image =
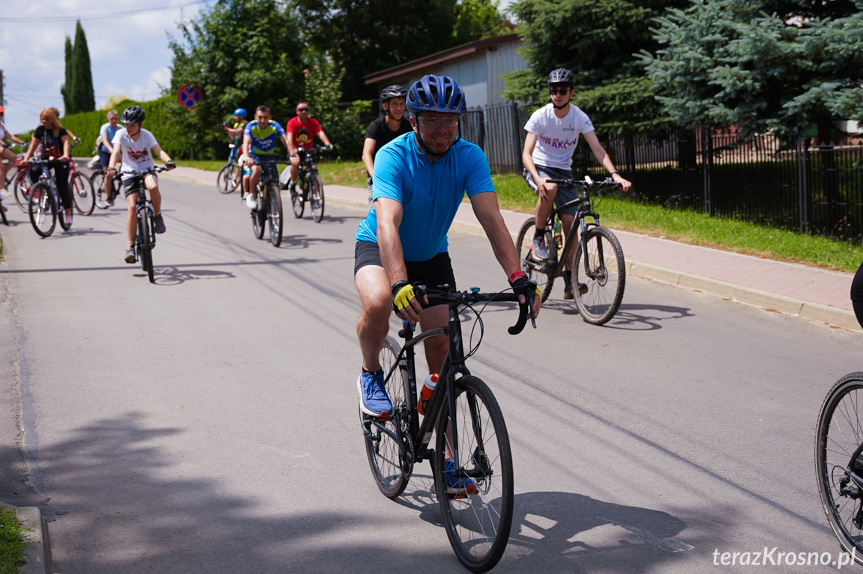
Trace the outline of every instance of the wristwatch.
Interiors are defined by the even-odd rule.
[[[610,175],[619,174],[620,172],[616,169],[615,169],[610,172]]]

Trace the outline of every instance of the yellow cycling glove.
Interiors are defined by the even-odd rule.
[[[393,300],[393,307],[396,312],[403,310],[410,305],[410,301],[415,298],[414,290],[412,285],[406,281],[398,281],[392,286]]]

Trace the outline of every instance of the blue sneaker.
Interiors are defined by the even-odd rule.
[[[363,412],[375,418],[387,418],[393,413],[393,407],[391,402],[385,391],[383,369],[376,372],[362,372],[358,379],[357,386],[360,397],[360,407]]]
[[[447,459],[445,462],[445,476],[447,488],[447,495],[452,498],[463,498],[469,495],[474,495],[480,492],[475,482],[471,478],[457,479],[454,475],[455,467],[453,459]]]

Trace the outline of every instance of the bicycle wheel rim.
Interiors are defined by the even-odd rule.
[[[277,183],[270,183],[268,193],[268,217],[270,229],[270,240],[274,247],[279,247],[283,236],[283,220],[282,205],[279,186]]]
[[[93,192],[92,184],[90,180],[80,173],[76,173],[72,180],[72,192],[73,202],[80,215],[89,216],[92,212],[95,205],[95,196]]]
[[[41,183],[33,187],[30,192],[29,211],[31,223],[36,233],[42,237],[47,237],[51,235],[55,228],[57,220],[57,215],[54,202],[49,188]]]
[[[324,188],[321,178],[316,174],[311,181],[311,187],[310,200],[313,218],[314,222],[320,222],[322,219],[324,211]]]
[[[107,209],[109,206],[106,200],[104,189],[104,180],[105,176],[103,171],[95,171],[91,176],[91,184],[94,191],[94,205],[100,209]]]
[[[592,277],[586,273],[581,241],[577,246],[573,263],[573,289],[576,305],[583,320],[593,325],[601,325],[609,321],[619,309],[625,287],[625,263],[622,250],[615,236],[608,229],[601,227],[592,227],[586,231],[584,239],[587,245],[587,259]],[[581,295],[577,286],[583,283],[588,287],[588,293]]]
[[[863,564],[863,524],[855,525],[855,516],[861,508],[863,492],[853,481],[848,483],[848,487],[858,498],[854,498],[841,492],[842,484],[853,453],[863,441],[863,372],[857,372],[842,377],[833,387],[826,397],[819,414],[815,446],[816,477],[823,507],[829,523],[841,544],[855,559],[857,563]],[[863,457],[858,457],[853,466],[854,474],[863,474]]]
[[[395,369],[386,384],[387,393],[393,405],[394,412],[390,420],[384,421],[375,420],[360,411],[367,457],[373,477],[381,493],[390,498],[396,498],[403,493],[410,479],[412,468],[405,457],[404,448],[399,445],[398,437],[405,436],[408,431],[408,416],[411,412],[406,369],[402,366]],[[399,346],[392,337],[387,337],[379,354],[381,365],[386,375],[394,365],[399,351]]]
[[[19,171],[14,184],[14,190],[15,200],[20,209],[25,213],[29,213],[30,208],[29,203],[30,195],[33,185],[29,177],[29,170]]]
[[[542,290],[541,301],[545,302],[548,298],[554,283],[555,276],[546,270],[553,266],[553,262],[544,263],[536,261],[532,256],[531,243],[535,234],[535,218],[529,218],[522,226],[517,237],[516,247],[523,271],[525,272],[529,279],[536,281],[538,287]],[[556,261],[556,252],[552,259]],[[551,250],[548,255],[552,256]]]
[[[435,481],[442,518],[451,546],[464,566],[475,572],[484,572],[494,567],[502,556],[507,544],[512,521],[514,495],[511,453],[507,430],[497,401],[484,382],[473,376],[467,376],[455,381],[455,433],[457,440],[453,443],[447,429],[451,419],[448,403],[444,405],[437,427],[435,458]],[[455,498],[447,494],[445,467],[447,448],[455,452],[457,446],[458,464],[470,473],[478,489],[477,493]]]

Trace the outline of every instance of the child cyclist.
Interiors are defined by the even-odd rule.
[[[155,166],[151,152],[158,155],[169,170],[176,167],[172,159],[159,145],[151,132],[141,127],[145,117],[145,112],[140,106],[130,106],[124,110],[121,120],[126,126],[116,133],[112,142],[113,149],[109,162],[109,170],[116,171],[115,167],[122,153],[122,171],[145,170]],[[128,242],[124,260],[128,263],[136,263],[136,255],[134,245],[136,230],[136,210],[137,192],[131,191],[135,176],[123,173],[122,180],[128,207],[127,226],[127,236]],[[153,226],[156,233],[164,233],[166,229],[161,212],[161,196],[156,175],[152,173],[145,177],[144,184],[150,195],[154,212]]]

